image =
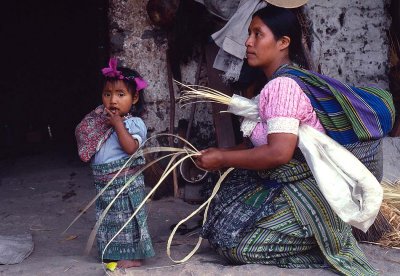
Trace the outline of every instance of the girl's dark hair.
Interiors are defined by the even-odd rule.
[[[255,12],[253,15],[253,18],[257,16],[265,23],[272,32],[276,40],[286,36],[290,38],[289,53],[289,58],[294,62],[300,66],[304,67],[308,67],[307,62],[304,55],[302,43],[302,29],[297,17],[296,13],[290,9],[281,8],[272,5],[268,5],[268,6]]]
[[[122,80],[128,88],[128,92],[132,94],[132,96],[136,93],[137,87],[136,83],[134,79],[135,77],[139,77],[142,78],[139,73],[135,70],[124,67],[117,67],[117,70],[121,72],[124,77],[133,77],[129,79],[124,78]],[[144,89],[143,89],[139,91],[138,92],[138,97],[139,95],[138,101],[132,108],[130,112],[131,116],[141,116],[144,112],[145,111],[144,104],[145,104],[143,95]],[[117,81],[121,79],[110,77],[104,77],[103,88],[104,88],[107,82],[111,82],[112,83]]]

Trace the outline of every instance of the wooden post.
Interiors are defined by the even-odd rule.
[[[217,142],[218,146],[223,148],[235,146],[235,137],[233,127],[231,114],[227,113],[220,113],[220,111],[224,111],[228,108],[226,106],[219,104],[213,103],[212,106],[213,112],[213,116],[215,129]],[[219,49],[215,43],[213,43],[205,46],[206,59],[209,87],[215,89],[228,95],[232,95],[232,91],[228,85],[224,84],[220,76],[222,72],[214,68],[213,67],[214,60],[217,54]]]
[[[167,53],[167,71],[168,83],[170,99],[170,123],[169,130],[170,134],[174,134],[175,112],[175,93],[173,85],[173,78],[171,68],[171,64]],[[176,168],[175,168],[172,173],[173,173],[173,185],[174,197],[179,197],[178,186],[178,178]],[[170,138],[168,139],[170,147],[174,147],[173,139],[172,137],[168,137]]]

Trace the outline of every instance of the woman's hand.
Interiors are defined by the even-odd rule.
[[[200,151],[201,155],[197,156],[196,157],[196,164],[201,168],[205,170],[210,171],[218,170],[225,167],[224,160],[224,153],[225,151],[220,149],[214,148],[210,148],[208,149]]]

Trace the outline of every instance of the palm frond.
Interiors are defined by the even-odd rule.
[[[400,249],[400,179],[396,181],[390,181],[386,180],[382,181],[382,185],[384,193],[383,198],[383,202],[380,210],[382,214],[386,219],[392,227],[392,230],[385,233],[376,244],[387,247],[395,248]]]
[[[179,98],[178,102],[182,105],[184,105],[195,102],[211,102],[223,104],[228,105],[231,101],[231,97],[221,92],[211,88],[203,86],[197,85],[187,85],[179,82],[175,80],[176,83],[183,88],[182,94]]]

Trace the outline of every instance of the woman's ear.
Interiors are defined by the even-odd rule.
[[[290,37],[286,36],[284,36],[280,38],[278,42],[279,44],[279,49],[282,50],[289,48],[290,43],[291,41]]]
[[[139,100],[139,93],[137,90],[133,95],[133,103],[131,104],[135,105]]]

